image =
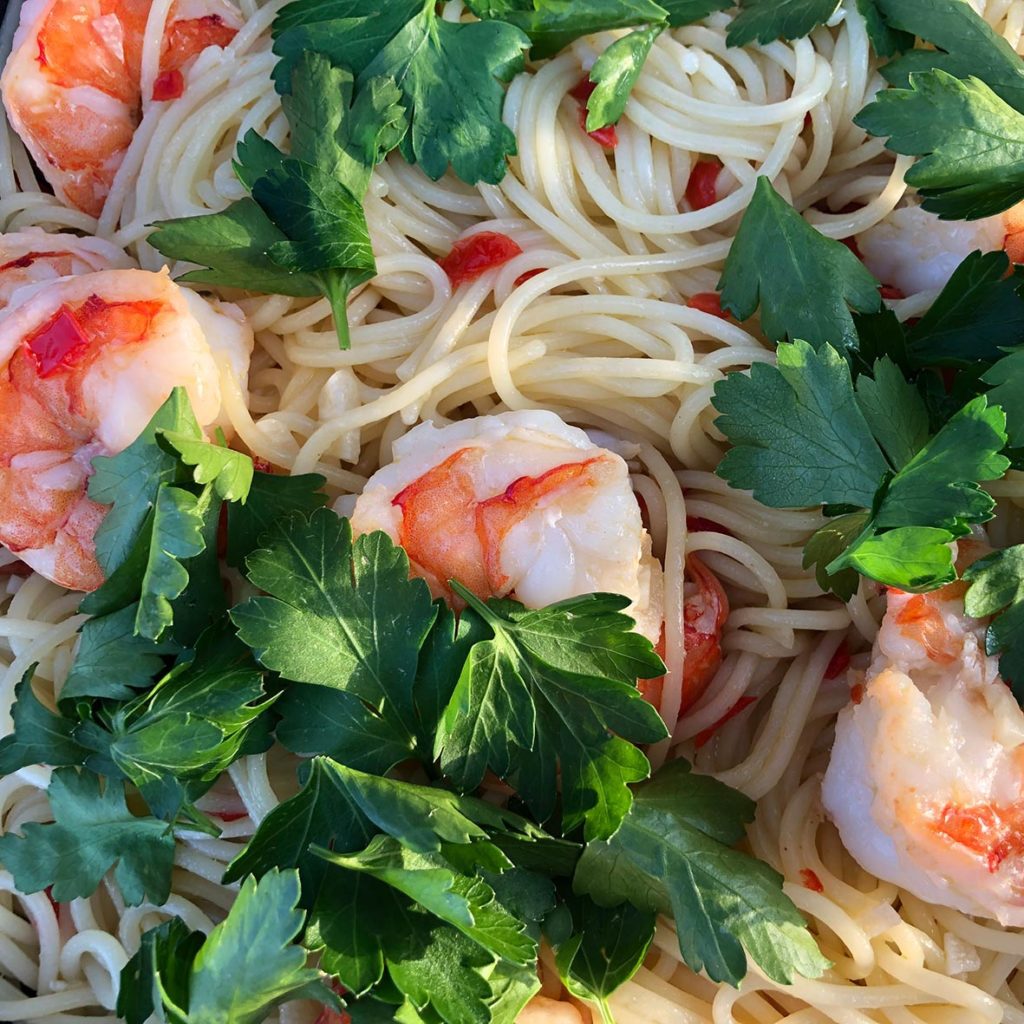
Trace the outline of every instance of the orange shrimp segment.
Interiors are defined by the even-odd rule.
[[[935,832],[983,859],[990,873],[995,873],[1006,858],[1024,853],[1024,810],[1018,806],[1000,807],[990,803],[962,806],[949,803],[930,816],[931,824]]]
[[[27,0],[23,7],[20,27],[2,81],[3,99],[13,125],[60,199],[94,216],[98,216],[138,124],[142,109],[141,72],[143,41],[152,0]],[[204,6],[225,12],[178,20],[171,9],[160,54],[160,72],[177,71],[209,45],[226,46],[238,31],[228,22],[237,15],[225,0],[204,0]]]
[[[503,541],[514,527],[546,503],[564,497],[567,491],[597,486],[600,482],[599,465],[604,461],[598,457],[558,466],[538,476],[523,476],[513,482],[504,493],[480,502],[476,509],[476,528],[486,558],[486,571],[491,592],[497,594],[508,593],[510,578],[502,569],[500,556]]]
[[[511,579],[501,566],[502,545],[510,530],[547,503],[564,499],[569,491],[598,485],[600,458],[564,464],[537,476],[522,476],[511,483],[503,493],[478,501],[473,475],[481,460],[480,448],[466,448],[459,450],[401,491],[392,501],[403,513],[398,535],[412,562],[427,572],[443,588],[453,578],[482,599],[509,594]]]
[[[415,568],[420,567],[446,591],[448,580],[455,579],[483,600],[490,596],[483,548],[476,531],[476,500],[472,469],[479,456],[476,448],[463,448],[421,476],[397,495],[392,501],[403,513],[399,531],[399,539]]]
[[[721,634],[729,614],[728,597],[718,579],[695,554],[686,557],[686,595],[684,600],[683,617],[684,650],[683,689],[680,714],[689,710],[706,690],[721,662]],[[649,680],[640,680],[638,684],[643,697],[656,707],[660,706],[663,689],[663,677]],[[665,656],[665,640],[663,635],[657,647],[658,655]]]
[[[947,628],[932,595],[912,595],[896,615],[895,621],[905,635],[914,639],[924,648],[929,659],[938,664],[948,665],[954,663],[960,652],[960,647]]]

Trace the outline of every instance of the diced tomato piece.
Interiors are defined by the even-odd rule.
[[[181,71],[175,68],[158,75],[154,82],[152,97],[153,101],[164,102],[180,98],[184,92],[184,77]]]
[[[692,210],[702,210],[718,201],[717,188],[717,181],[723,165],[717,160],[700,160],[693,167],[685,192],[686,200]]]
[[[825,680],[832,680],[836,678],[848,668],[851,660],[851,656],[846,638],[840,644],[827,665],[824,675]]]
[[[688,307],[726,320],[730,319],[730,315],[722,309],[720,295],[715,292],[696,293],[687,302]]]
[[[536,268],[525,272],[514,281],[515,287],[518,287],[550,268]]]
[[[808,868],[803,868],[800,872],[801,879],[804,886],[808,889],[815,892],[820,893],[824,891],[824,887],[817,873]]]
[[[722,727],[757,701],[756,697],[748,695],[741,698],[717,721],[707,728],[698,733],[695,739],[695,747],[699,749],[708,743]]]
[[[456,242],[449,254],[439,262],[451,281],[453,287],[457,287],[466,282],[475,280],[488,271],[501,266],[522,253],[521,247],[509,236],[496,232],[481,232]]]
[[[90,342],[74,312],[67,305],[63,305],[57,314],[24,341],[34,360],[40,377],[50,377],[59,370],[73,365],[82,354],[88,349]]]

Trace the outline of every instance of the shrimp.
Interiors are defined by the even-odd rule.
[[[857,246],[866,266],[883,284],[897,288],[905,295],[939,290],[946,284],[956,268],[974,250],[993,251],[1004,248],[1013,262],[1024,261],[1024,204],[1001,215],[971,222],[944,221],[918,204],[898,207],[882,221],[856,236]]]
[[[12,125],[62,202],[98,217],[140,119],[142,104],[141,63],[146,24],[152,0],[26,0],[11,54],[0,81],[0,91]],[[227,46],[242,24],[238,12],[227,0],[179,0],[169,14],[162,44],[156,98],[171,98],[182,89],[181,67],[209,45]]]
[[[208,305],[204,299],[175,285],[167,274],[132,270],[109,270],[63,278],[38,286],[0,319],[0,542],[36,571],[65,588],[89,591],[102,584],[103,576],[95,556],[93,538],[107,508],[90,500],[86,492],[93,456],[119,453],[138,436],[175,386],[185,386],[200,426],[207,427],[222,422],[220,373],[246,372],[254,338],[240,311],[228,304]]]
[[[537,995],[532,998],[518,1015],[516,1019],[516,1024],[584,1024],[580,1010],[572,1004],[555,1000],[542,995]]]
[[[531,609],[595,591],[618,593],[631,599],[629,611],[640,631],[657,643],[663,623],[662,575],[630,484],[628,466],[619,455],[595,445],[582,430],[569,426],[551,412],[510,412],[455,423],[442,428],[423,423],[394,444],[395,462],[376,472],[357,501],[351,523],[356,534],[382,529],[407,550],[414,573],[427,581],[436,597],[453,598],[447,582],[456,579],[480,598],[513,596]]]
[[[683,688],[680,715],[689,710],[705,692],[722,660],[721,635],[730,610],[727,595],[718,579],[697,555],[689,554],[686,559],[686,574],[683,611],[684,663]],[[655,679],[638,681],[641,692],[652,705],[660,706],[663,686],[663,676]],[[664,636],[658,651],[664,655]]]
[[[80,237],[68,234],[50,234],[38,228],[30,228],[20,232],[0,235],[0,315],[11,302],[18,290],[26,286],[67,276],[108,269],[127,269],[133,264],[121,249],[101,239]]]
[[[888,607],[859,699],[840,714],[830,761],[822,786],[822,800],[847,849],[865,869],[927,901],[998,920],[1003,926],[1024,926],[1024,713],[998,674],[997,660],[985,653],[985,622],[965,617],[962,581],[925,596],[890,590]]]

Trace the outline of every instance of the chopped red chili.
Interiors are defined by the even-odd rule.
[[[687,302],[688,307],[726,320],[730,319],[729,314],[723,310],[719,293],[714,292],[696,293]]]
[[[57,252],[31,252],[8,262],[0,266],[0,273],[12,269],[25,269],[32,265],[36,260],[47,258],[58,258],[67,254]]]
[[[536,268],[527,271],[518,277],[514,283],[516,288],[550,268]]]
[[[454,287],[476,279],[486,272],[501,266],[522,253],[522,248],[511,238],[498,232],[481,232],[456,242],[449,254],[440,263]]]
[[[887,300],[898,300],[907,298],[905,293],[897,287],[888,285],[882,285],[879,290],[881,297]]]
[[[25,344],[35,361],[39,377],[49,377],[61,369],[71,366],[88,349],[90,342],[73,311],[63,304],[57,314],[25,340]]]
[[[851,660],[851,657],[847,641],[844,639],[840,644],[827,665],[824,675],[824,679],[831,680],[836,678],[848,668]]]
[[[858,705],[862,702],[864,695],[864,685],[861,683],[857,683],[851,688],[850,695],[852,703]]]
[[[180,69],[171,69],[158,75],[154,82],[153,88],[152,99],[158,102],[168,101],[180,98],[184,92],[184,77]]]
[[[815,892],[820,893],[824,891],[824,887],[818,875],[811,869],[805,868],[800,871],[801,880],[804,886],[808,889]]]
[[[687,530],[690,532],[713,532],[723,534],[732,537],[732,533],[722,525],[704,517],[694,516],[687,516],[686,520]]]
[[[707,744],[722,727],[757,701],[756,697],[747,695],[741,698],[717,721],[707,728],[698,733],[695,739],[695,746],[697,750]]]
[[[685,192],[685,198],[692,210],[702,210],[718,201],[717,188],[717,181],[723,165],[717,160],[700,160],[693,167]]]

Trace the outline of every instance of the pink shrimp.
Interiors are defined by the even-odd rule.
[[[823,782],[822,799],[846,846],[864,868],[927,901],[998,919],[1003,925],[1024,926],[1024,713],[999,675],[997,660],[985,653],[985,623],[964,615],[964,584],[959,581],[931,594],[915,595],[892,590],[871,663],[856,701],[840,713],[831,760]]]
[[[27,286],[71,275],[109,269],[128,269],[132,263],[121,249],[101,239],[80,237],[68,234],[50,234],[38,228],[30,228],[20,232],[0,235],[0,314],[8,306],[19,290]]]
[[[453,598],[447,581],[455,579],[480,597],[514,596],[528,607],[540,607],[574,596],[600,591],[624,594],[633,602],[629,611],[643,633],[656,640],[662,624],[661,575],[630,484],[627,464],[617,455],[592,443],[585,433],[564,423],[551,413],[521,411],[464,421],[439,429],[424,423],[395,443],[396,460],[373,476],[358,501],[351,521],[357,533],[382,528],[407,549],[415,573],[427,579],[436,595]]]
[[[253,338],[239,311],[225,305],[215,309],[198,296],[181,290],[167,275],[133,270],[112,270],[63,278],[41,287],[9,309],[0,322],[0,542],[42,575],[70,589],[93,590],[104,580],[95,558],[93,536],[107,510],[87,497],[87,484],[94,455],[116,453],[132,442],[176,385],[186,387],[200,425],[212,425],[221,415],[220,371],[211,345],[219,347],[227,367],[246,366]]]
[[[0,79],[0,90],[12,124],[61,201],[98,217],[138,123],[142,107],[141,76],[143,41],[152,0],[28,0],[23,7],[12,54]],[[168,17],[160,58],[158,85],[166,99],[178,91],[166,76],[180,76],[182,67],[209,45],[226,46],[242,25],[237,10],[224,0],[179,0]]]

